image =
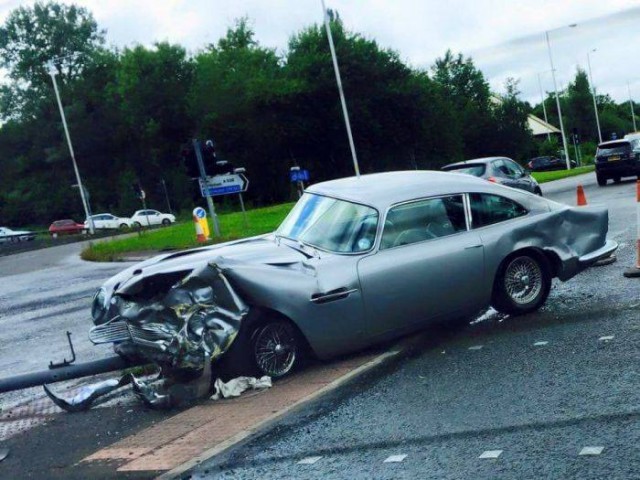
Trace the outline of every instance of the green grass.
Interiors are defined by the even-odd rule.
[[[137,235],[126,238],[94,243],[84,250],[81,255],[84,260],[97,261],[117,261],[131,253],[175,249],[182,249],[204,245],[197,242],[193,221],[155,230],[139,232]],[[278,226],[293,207],[294,203],[288,203],[251,210],[246,212],[247,219],[246,223],[241,212],[229,213],[218,216],[222,236],[215,238],[210,220],[210,228],[212,240],[205,244],[219,243],[246,237],[258,235],[273,231]]]
[[[569,170],[563,170],[544,172],[534,172],[531,174],[539,183],[543,183],[552,181],[568,177],[579,175],[593,171],[595,167],[592,165],[589,166],[579,167]]]

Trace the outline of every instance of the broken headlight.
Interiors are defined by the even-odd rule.
[[[93,298],[91,313],[93,320],[96,321],[100,320],[104,316],[108,309],[107,300],[107,296],[106,292],[104,288],[98,289]]]

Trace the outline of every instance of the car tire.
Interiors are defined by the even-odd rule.
[[[550,267],[546,258],[541,254],[536,254],[532,252],[516,252],[505,259],[502,263],[495,278],[491,305],[499,312],[512,315],[520,315],[532,312],[540,308],[547,299],[551,285]]]
[[[162,220],[162,224],[163,226],[167,226],[171,224],[171,221],[170,220],[165,218],[165,219]]]
[[[598,186],[602,187],[607,185],[607,178],[600,175],[596,175]]]
[[[121,223],[119,227],[121,230],[125,230],[129,229],[129,225],[125,223]]]
[[[133,223],[133,228],[137,229],[141,229],[142,227],[141,223],[136,221],[136,222]]]
[[[252,322],[248,327],[241,330],[229,349],[219,360],[216,367],[223,379],[230,379],[239,376],[260,376],[267,375],[273,379],[282,378],[296,370],[304,363],[305,351],[305,342],[295,325],[283,318],[268,318]],[[250,321],[250,317],[242,321]]]

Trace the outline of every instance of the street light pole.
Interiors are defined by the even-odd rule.
[[[630,86],[628,81],[627,80],[627,84],[629,96],[629,101],[631,112],[633,124],[634,132],[638,131],[637,130],[635,116],[632,98],[631,95]]]
[[[93,219],[90,215],[90,210],[81,178],[77,165],[73,148],[60,96],[55,76],[56,74],[55,70],[52,67],[49,71],[52,81],[64,129],[68,145],[79,190],[85,214],[89,222],[90,233],[94,235],[95,229]]]
[[[592,75],[592,71],[590,61],[590,53],[595,52],[596,48],[590,51],[592,52],[587,52],[587,56],[589,75],[589,79],[591,86],[593,102],[594,109],[597,126],[598,133],[599,143],[602,143],[602,137],[598,111],[597,106],[595,85],[593,81]]]
[[[360,171],[351,129],[345,96],[343,90],[339,68],[329,22],[328,14],[324,0],[321,0],[323,11],[323,18],[327,33],[334,69],[340,97],[343,111],[344,119],[353,161],[355,173],[357,177],[360,177]]]
[[[555,68],[554,68],[548,31],[546,31],[545,34],[551,68],[552,76],[554,85],[554,89],[559,119],[564,151],[566,159],[566,165],[568,171],[571,167],[567,144],[563,122],[560,102],[557,88],[557,84],[555,74]]]
[[[548,120],[546,108],[545,104],[545,100],[543,92],[540,73],[537,74],[541,97],[544,116],[545,121],[548,125]],[[547,135],[547,139],[550,140],[550,133],[548,130]]]

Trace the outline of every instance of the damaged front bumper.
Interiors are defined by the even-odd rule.
[[[109,300],[110,319],[90,329],[89,338],[95,344],[113,343],[117,352],[124,356],[145,359],[171,370],[185,373],[202,371],[206,363],[216,359],[226,352],[237,335],[242,320],[248,311],[248,307],[236,293],[218,266],[211,263],[188,274],[164,292],[148,291],[158,284],[157,278],[143,278],[114,293]],[[99,291],[94,302],[99,304],[106,301]]]

